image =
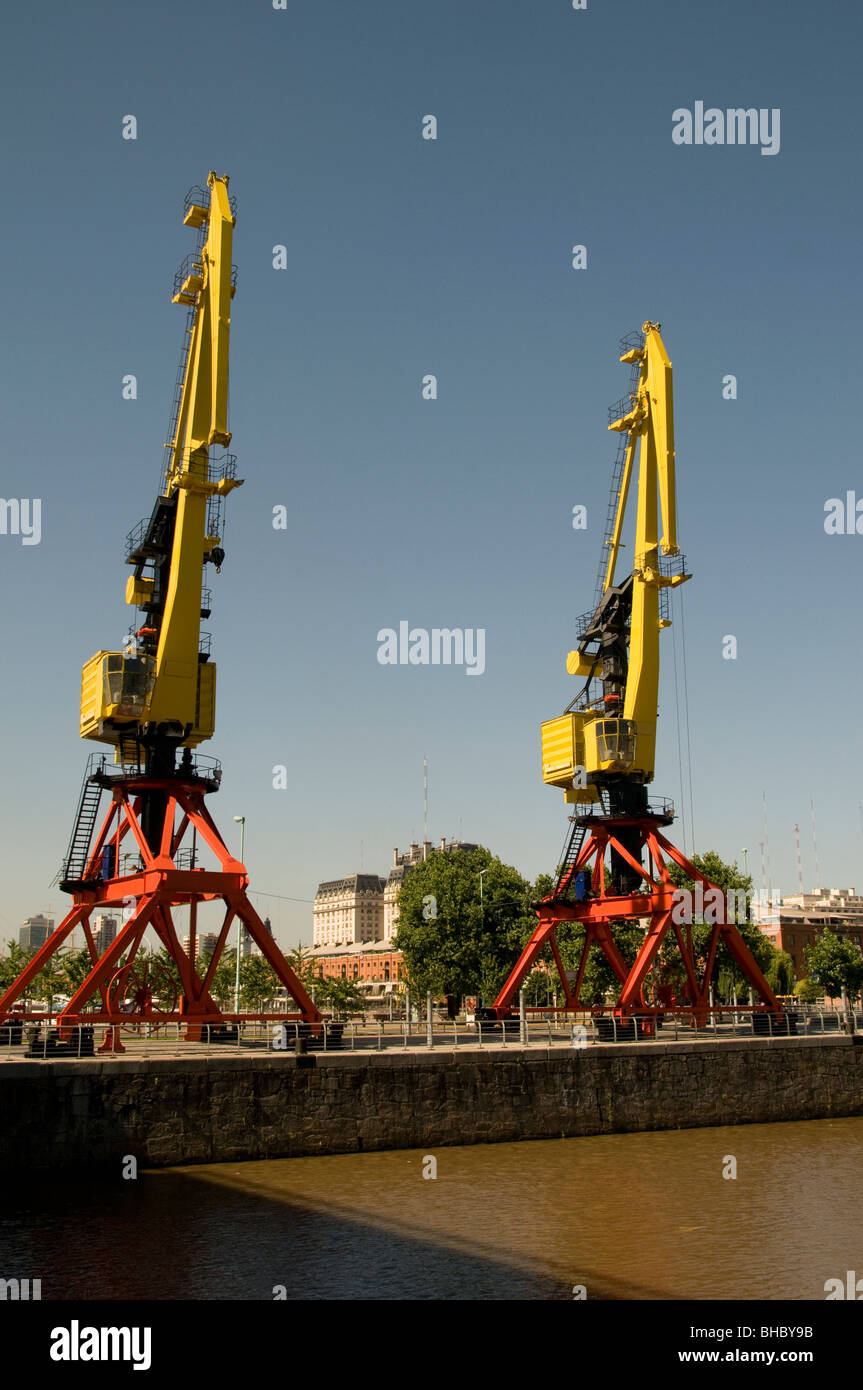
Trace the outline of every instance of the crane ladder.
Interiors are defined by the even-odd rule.
[[[587,829],[585,824],[574,824],[572,830],[564,857],[558,871],[558,876],[553,895],[554,900],[562,899],[569,886],[573,875],[574,868],[583,845]]]
[[[88,862],[93,832],[104,787],[94,779],[104,766],[106,759],[104,754],[92,753],[88,759],[87,765],[67,854],[55,881],[82,881]]]

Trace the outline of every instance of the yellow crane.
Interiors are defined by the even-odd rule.
[[[242,482],[236,476],[236,461],[226,451],[232,437],[228,429],[228,364],[231,306],[236,286],[231,256],[235,218],[228,192],[228,177],[209,173],[206,190],[193,188],[186,201],[184,224],[198,231],[198,248],[186,258],[176,278],[173,302],[190,307],[163,488],[149,517],[128,537],[127,562],[134,567],[126,587],[126,602],[139,610],[139,622],[124,651],[98,651],[83,667],[80,731],[83,738],[114,745],[116,762],[143,761],[148,771],[164,775],[173,771],[177,747],[194,747],[214,734],[216,669],[201,638],[201,617],[209,615],[209,595],[203,580],[207,563],[221,567],[221,500]]]
[[[90,756],[59,886],[75,900],[68,914],[0,999],[0,1022],[9,1015],[32,980],[81,925],[92,965],[59,1018],[59,1035],[49,1039],[52,1052],[68,1047],[71,1027],[82,1029],[77,1046],[93,1051],[93,1024],[108,1023],[103,1050],[123,1050],[118,1029],[133,1021],[183,1023],[187,1040],[239,1041],[239,999],[241,927],[245,929],[297,1008],[292,1014],[257,1013],[252,1017],[292,1022],[310,1038],[322,1018],[248,898],[248,873],[221,837],[204,799],[220,785],[221,769],[213,758],[192,756],[192,750],[214,733],[216,672],[200,622],[211,610],[205,567],[222,565],[222,509],[225,497],[239,485],[228,426],[228,356],[235,277],[231,259],[235,215],[226,177],[210,172],[206,188],[195,187],[186,198],[183,223],[196,231],[196,245],[175,276],[173,301],[187,307],[186,332],[169,435],[167,464],[153,511],[128,537],[126,601],[139,612],[124,651],[98,651],[82,668],[81,736],[113,747],[115,769],[110,771],[105,753]],[[225,1014],[213,994],[216,972],[235,920],[237,939],[234,1011]],[[123,915],[115,939],[100,953],[89,919],[99,906]],[[224,908],[206,964],[199,959],[198,909]],[[174,969],[142,950],[146,932],[153,931]],[[174,910],[188,911],[188,947],[180,941]],[[111,803],[98,831],[97,818],[106,791]],[[328,1045],[340,1046],[339,1025],[333,1025]]]
[[[657,324],[645,322],[637,341],[625,340],[620,361],[632,365],[637,373],[630,394],[612,408],[609,429],[625,436],[615,480],[616,505],[605,545],[608,550],[598,607],[580,623],[579,646],[567,656],[567,673],[586,679],[585,687],[565,714],[542,724],[542,777],[547,783],[563,788],[568,803],[600,802],[605,792],[609,811],[646,810],[646,786],[654,776],[659,668],[659,633],[671,622],[661,602],[663,592],[688,580],[677,542],[672,367]],[[623,581],[615,583],[627,504],[637,467],[637,506],[632,571]]]
[[[545,949],[550,949],[567,1009],[582,1008],[580,994],[591,949],[600,949],[621,985],[610,1015],[602,1004],[595,1009],[599,1037],[633,1037],[651,1033],[666,1012],[676,1012],[702,1027],[712,1008],[710,992],[717,951],[722,945],[762,1000],[751,1009],[753,1031],[792,1028],[751,953],[720,890],[660,832],[674,820],[670,803],[649,802],[647,789],[654,776],[661,630],[669,625],[668,592],[690,578],[677,543],[672,367],[657,324],[649,321],[621,342],[620,361],[631,366],[630,392],[609,411],[609,429],[621,436],[613,479],[596,607],[578,622],[578,647],[567,655],[567,672],[584,680],[584,686],[562,715],[541,724],[542,775],[545,782],[563,789],[566,801],[578,807],[553,891],[536,906],[538,925],[493,1004],[481,1012],[490,1020],[508,1017],[516,992]],[[700,940],[687,891],[674,886],[668,859],[693,882],[703,901],[719,903],[706,940]],[[617,576],[627,504],[637,472],[637,499],[631,572],[621,581]],[[566,971],[555,933],[562,922],[576,925],[584,932],[576,970]],[[624,958],[616,932],[627,921],[645,932],[634,962]],[[679,950],[676,964],[660,953],[669,935]]]

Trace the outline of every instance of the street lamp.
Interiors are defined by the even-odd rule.
[[[480,894],[481,920],[481,928],[484,927],[483,889],[483,876],[490,871],[487,869],[479,872]],[[483,997],[483,1004],[485,1003],[485,999]]]
[[[478,876],[480,883],[480,895],[481,919],[483,916],[483,878],[485,874],[489,872],[489,868],[480,872]]]
[[[748,849],[743,847],[742,851],[744,864],[744,877],[748,876],[747,875],[747,863]]]
[[[236,958],[234,1003],[234,1012],[239,1013],[240,969],[240,961],[242,922],[238,915],[237,922],[237,935]],[[233,816],[234,821],[241,825],[241,847],[240,860],[244,865],[244,850],[245,816]],[[237,1027],[239,1033],[239,1021]]]

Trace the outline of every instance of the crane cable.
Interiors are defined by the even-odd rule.
[[[681,735],[680,698],[680,686],[678,668],[678,633],[676,608],[679,606],[672,590],[671,596],[672,615],[672,645],[674,676],[674,686],[676,710],[676,725],[677,737],[676,741],[680,795],[681,817],[684,846],[684,854],[688,853],[687,836],[687,819],[683,775],[683,755]]]
[[[680,604],[681,620],[681,634],[684,702],[686,734],[687,770],[687,779],[689,803],[689,828],[693,854],[695,850],[692,762],[690,728],[686,647],[684,606],[681,600]]]

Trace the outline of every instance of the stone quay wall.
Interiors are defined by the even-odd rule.
[[[863,1115],[863,1037],[602,1045],[579,1049],[460,1049],[446,1052],[338,1053],[325,1055],[247,1054],[104,1060],[10,1061],[0,1064],[0,1169],[21,1172],[113,1166],[130,1154],[144,1167],[469,1144]]]

